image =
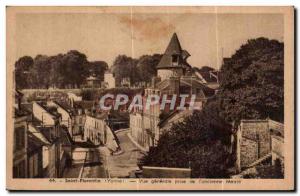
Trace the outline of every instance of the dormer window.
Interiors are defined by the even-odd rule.
[[[172,65],[175,66],[179,64],[179,56],[177,55],[172,55]]]

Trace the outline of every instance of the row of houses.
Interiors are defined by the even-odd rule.
[[[20,178],[53,177],[61,177],[62,173],[64,169],[71,159],[72,144],[72,140],[69,134],[68,127],[62,123],[62,113],[50,103],[33,102],[29,104],[20,104],[20,97],[23,95],[19,92],[16,92],[16,101],[14,113],[14,134],[13,157],[13,178]]]

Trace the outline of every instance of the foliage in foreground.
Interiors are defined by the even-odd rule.
[[[248,40],[247,44],[242,45],[231,58],[225,60],[220,73],[221,78],[220,85],[220,89],[218,94],[218,98],[221,102],[221,116],[229,122],[237,121],[238,122],[242,119],[264,119],[268,117],[274,120],[283,121],[284,113],[284,59],[284,44],[274,40],[269,40],[265,38],[254,39]]]
[[[196,112],[189,118],[188,118],[183,122],[175,124],[171,129],[171,130],[163,134],[159,141],[158,146],[150,149],[149,153],[140,160],[140,165],[145,165],[165,167],[169,167],[186,168],[191,167],[192,171],[192,177],[204,177],[209,178],[226,177],[226,166],[229,160],[228,161],[229,154],[224,146],[229,143],[228,139],[230,134],[231,126],[227,124],[216,116],[214,116],[217,112],[216,104],[215,106],[213,102],[212,105],[208,106],[204,111]],[[211,109],[215,109],[212,112]]]

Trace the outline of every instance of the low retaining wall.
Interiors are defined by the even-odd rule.
[[[161,167],[157,167],[143,166],[142,171],[142,177],[145,178],[190,178],[191,176],[191,169],[189,168],[177,168]]]

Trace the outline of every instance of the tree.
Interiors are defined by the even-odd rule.
[[[284,44],[275,40],[271,40],[264,38],[254,39],[248,40],[247,44],[242,45],[240,49],[230,58],[225,61],[221,68],[220,75],[221,76],[220,87],[218,97],[221,102],[221,116],[229,122],[237,121],[238,122],[242,119],[260,119],[269,117],[275,120],[283,121],[284,101],[284,86],[283,88],[284,80]]]
[[[228,142],[231,131],[231,126],[227,124],[216,115],[218,112],[218,104],[213,103],[202,111],[195,111],[193,115],[181,122],[173,125],[171,129],[162,134],[157,146],[150,149],[149,153],[140,160],[140,165],[167,167],[173,167],[186,168],[191,167],[192,171],[192,177],[214,178],[221,177],[223,178],[227,176],[226,171],[230,156],[223,146]]]
[[[50,85],[50,79],[49,74],[51,69],[50,64],[49,57],[45,55],[37,55],[34,59],[34,63],[31,72],[31,78],[30,83],[33,88],[48,88]]]
[[[104,61],[94,61],[92,62],[88,62],[86,66],[85,66],[87,70],[87,72],[91,75],[95,74],[100,80],[104,80],[104,74],[107,69],[108,71],[108,64]]]
[[[153,55],[144,55],[139,58],[137,66],[138,72],[141,78],[146,82],[150,82],[152,78],[153,77],[157,74],[156,67],[158,64],[162,56],[161,54],[155,54]]]
[[[116,83],[119,87],[123,78],[130,78],[131,85],[132,84],[134,84],[138,82],[150,82],[152,78],[156,75],[156,67],[160,60],[162,56],[161,54],[155,54],[153,55],[144,55],[142,56],[138,59],[134,59],[125,55],[120,55],[116,57],[113,64],[112,69],[116,79]]]
[[[125,55],[120,55],[116,57],[112,66],[112,70],[115,76],[116,81],[116,85],[119,86],[121,85],[121,82],[123,78],[130,78],[130,82],[133,83],[137,81],[139,81],[139,76],[137,70],[137,60],[132,58]]]
[[[63,82],[69,86],[74,87],[79,87],[84,81],[86,77],[86,70],[84,66],[87,64],[87,60],[86,55],[75,50],[72,50],[67,53],[67,54],[63,56],[63,60],[64,66],[62,66],[60,71],[61,71],[64,76],[65,81]]]
[[[60,54],[52,56],[38,55],[33,59],[29,56],[22,57],[16,61],[15,66],[15,73],[16,87],[20,89],[25,88],[51,88],[49,87],[61,88],[72,87],[70,88],[78,87],[85,82],[86,77],[90,76],[90,69],[91,73],[95,73],[98,78],[103,79],[104,72],[108,69],[107,63],[103,61],[88,62],[85,54],[75,50],[71,50],[66,54]]]
[[[215,71],[215,69],[211,67],[207,66],[202,66],[201,68],[195,67],[193,68],[200,72],[206,72]]]
[[[32,58],[33,57],[27,56],[22,56],[15,64],[15,76],[16,88],[19,89],[26,88],[28,85],[28,78],[30,77],[29,74],[34,62]]]
[[[279,161],[281,160],[277,158],[275,161],[274,168],[273,178],[284,178],[284,173],[281,161]]]

